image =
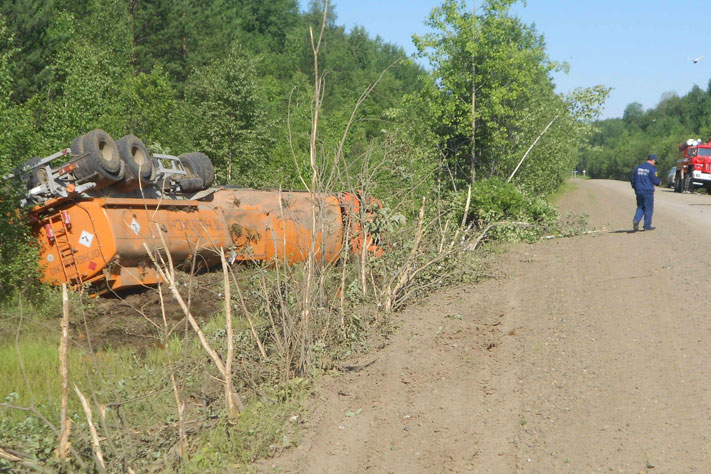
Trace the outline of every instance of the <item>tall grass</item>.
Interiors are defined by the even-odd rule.
[[[52,340],[45,334],[38,334],[32,337],[21,337],[17,344],[7,342],[0,346],[0,397],[6,400],[11,400],[17,404],[30,404],[33,400],[42,405],[58,402],[61,385],[61,381],[56,375],[59,369],[58,352],[58,340]],[[73,370],[80,371],[82,366],[81,356],[77,353],[72,353],[70,363]],[[4,412],[0,411],[0,417]]]

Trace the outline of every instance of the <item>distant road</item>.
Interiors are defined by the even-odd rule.
[[[705,191],[692,194],[675,193],[672,189],[664,188],[657,188],[655,194],[655,226],[657,221],[662,225],[666,224],[673,225],[674,221],[683,221],[687,223],[693,223],[711,229],[711,196],[707,195]],[[603,180],[573,180],[572,183],[582,184],[585,190],[589,193],[608,191],[618,193],[620,197],[619,206],[624,206],[629,212],[629,223],[621,223],[631,227],[632,216],[635,210],[634,193],[629,183],[621,181]]]

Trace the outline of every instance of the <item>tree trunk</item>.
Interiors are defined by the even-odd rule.
[[[471,111],[471,155],[470,159],[471,173],[471,183],[473,184],[476,180],[476,63],[473,53],[472,55],[472,70],[471,93],[471,102],[472,106]],[[472,43],[475,39],[476,33],[476,0],[473,1],[472,22]]]

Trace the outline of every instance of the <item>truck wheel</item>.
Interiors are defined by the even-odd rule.
[[[185,168],[192,176],[187,177],[198,177],[202,182],[201,189],[205,189],[212,185],[214,181],[215,175],[214,167],[209,159],[205,154],[197,152],[183,154],[178,157]]]
[[[76,138],[72,141],[71,148],[71,153],[75,155],[79,155],[83,153],[83,151],[82,140],[83,136],[81,136]]]
[[[97,129],[90,132],[83,136],[82,141],[83,151],[90,153],[96,165],[111,174],[116,174],[121,168],[121,161],[117,147],[110,135],[102,130]]]
[[[18,175],[25,172],[24,169],[29,175],[26,184],[28,190],[40,185],[46,180],[46,173],[44,170],[34,169],[30,169],[37,165],[41,161],[41,157],[33,157],[28,160],[20,167],[19,172],[15,174]]]
[[[178,180],[178,183],[182,192],[197,192],[205,189],[202,178],[196,177],[185,177]]]
[[[87,178],[95,174],[99,176],[91,179],[92,181],[96,181],[97,187],[102,187],[124,179],[125,167],[120,157],[116,144],[109,134],[102,130],[96,129],[76,139],[72,143],[72,152],[74,153],[76,148],[81,153],[87,153],[89,154],[77,162],[77,168],[75,171],[75,175],[78,179]]]
[[[680,172],[675,175],[674,184],[674,192],[680,193],[682,191],[681,186]]]
[[[693,193],[694,189],[693,183],[691,175],[687,173],[684,178],[683,185],[683,190],[686,192]]]
[[[125,164],[127,177],[136,178],[140,178],[141,182],[148,184],[155,180],[156,174],[156,166],[154,160],[141,140],[133,135],[126,135],[115,142],[121,159]]]

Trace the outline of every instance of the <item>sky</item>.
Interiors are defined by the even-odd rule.
[[[556,91],[564,93],[576,88],[600,85],[611,86],[612,90],[601,118],[621,117],[627,105],[637,101],[646,109],[655,107],[665,93],[673,92],[681,96],[686,95],[695,84],[706,90],[711,78],[711,45],[707,15],[711,2],[697,0],[527,0],[525,7],[521,1],[511,10],[527,24],[535,24],[536,30],[545,37],[549,59],[570,64],[569,74],[553,75]],[[425,21],[431,9],[442,3],[437,0],[332,0],[338,23],[349,31],[355,26],[362,26],[372,37],[379,36],[387,42],[402,46],[409,55],[416,52],[411,40],[412,34],[426,34]],[[696,65],[690,60],[703,55]],[[303,10],[309,0],[300,0]]]

